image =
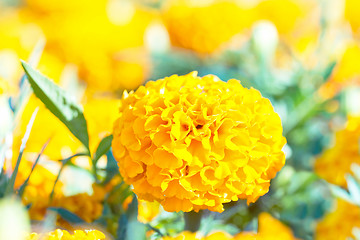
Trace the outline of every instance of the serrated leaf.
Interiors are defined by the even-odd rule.
[[[78,224],[80,223],[84,223],[84,220],[80,218],[80,217],[66,209],[62,208],[52,207],[48,208],[48,209],[56,212],[65,220],[70,223],[74,223]]]
[[[94,155],[93,160],[94,164],[96,165],[97,161],[105,154],[110,150],[113,137],[113,135],[110,135],[102,139],[98,146]]]
[[[56,117],[62,122],[63,122],[73,135],[80,140],[89,152],[90,156],[89,144],[89,140],[87,128],[87,124],[84,116],[82,106],[78,104],[62,89],[46,77],[39,72],[32,68],[30,65],[23,61],[21,61],[23,67],[33,90],[35,94]]]

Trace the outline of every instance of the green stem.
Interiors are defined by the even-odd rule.
[[[201,211],[197,212],[192,211],[190,212],[185,212],[184,215],[185,225],[184,230],[186,231],[195,232],[199,230],[201,221],[202,213]]]

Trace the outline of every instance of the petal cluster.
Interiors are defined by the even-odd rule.
[[[268,191],[272,179],[285,163],[285,156],[281,150],[286,141],[282,134],[281,120],[274,110],[269,100],[262,97],[259,91],[242,87],[239,81],[233,79],[225,82],[212,75],[198,77],[196,72],[181,76],[174,75],[157,81],[151,81],[130,94],[124,93],[120,108],[120,116],[116,121],[114,127],[113,153],[118,162],[120,172],[128,184],[133,185],[134,191],[140,199],[160,202],[166,211],[186,211],[205,209],[222,212],[224,203],[241,199],[247,199],[248,203],[254,202]]]
[[[326,150],[323,153],[316,161],[314,167],[316,173],[330,183],[345,187],[347,186],[345,178],[346,174],[352,174],[351,167],[352,164],[360,164],[360,150],[359,146],[360,128],[360,117],[350,117],[347,124],[345,128],[337,132],[335,136],[335,143],[333,147]]]
[[[75,230],[73,235],[68,232],[69,231],[57,229],[54,231],[46,234],[42,234],[32,233],[25,239],[28,240],[78,240],[101,240],[106,239],[105,235],[101,232],[97,230],[87,230],[89,231]]]

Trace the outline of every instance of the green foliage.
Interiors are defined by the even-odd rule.
[[[89,138],[87,128],[87,124],[84,116],[82,107],[74,101],[72,97],[50,80],[46,77],[37,71],[33,69],[30,65],[23,61],[22,60],[22,65],[33,90],[35,94],[56,117],[65,124],[68,129],[72,132],[74,136],[80,140],[89,152],[90,156],[89,142]]]

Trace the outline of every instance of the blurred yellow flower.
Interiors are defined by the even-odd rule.
[[[281,150],[287,140],[282,136],[281,120],[274,110],[269,100],[263,97],[257,90],[243,88],[239,81],[233,79],[225,83],[215,76],[196,77],[198,73],[194,72],[184,76],[173,75],[164,79],[149,82],[129,94],[124,92],[120,110],[120,116],[115,123],[114,128],[113,152],[125,182],[132,184],[139,199],[151,201],[156,200],[160,202],[166,211],[186,211],[205,209],[222,212],[224,203],[241,199],[247,199],[248,203],[254,202],[268,191],[272,179],[285,163],[285,156]]]
[[[65,63],[73,63],[78,67],[79,73],[79,77],[87,83],[89,88],[99,91],[115,91],[121,89],[133,89],[139,86],[146,78],[149,71],[149,58],[144,46],[144,34],[147,27],[154,17],[153,13],[139,8],[136,4],[130,1],[113,1],[94,1],[89,2],[71,3],[74,1],[56,1],[51,3],[45,14],[41,11],[37,12],[38,18],[37,22],[42,28],[47,38],[47,45],[46,50],[62,59]],[[28,0],[38,5],[45,1],[37,1]],[[82,7],[73,7],[78,4]]]
[[[118,111],[120,100],[114,98],[96,97],[89,97],[84,100],[84,115],[87,121],[87,124],[90,141],[90,148],[93,153],[95,152],[98,145],[102,139],[112,133],[112,126],[118,115]]]
[[[255,240],[298,240],[294,236],[290,228],[281,223],[280,221],[274,218],[268,213],[261,213],[259,216],[259,225],[257,233],[251,232],[241,232],[233,236],[225,232],[217,231],[213,232],[206,236],[201,236],[200,233],[194,233],[185,231],[174,237],[164,237],[160,240],[193,240],[197,239],[202,240]]]
[[[70,234],[68,231],[64,230],[56,229],[55,231],[48,233],[44,234],[32,233],[28,236],[27,236],[26,240],[99,240],[106,239],[105,235],[101,232],[97,230],[84,230],[86,231],[79,230],[75,230],[73,234]]]
[[[184,231],[177,235],[178,236],[173,237],[167,236],[160,239],[163,240],[220,240],[218,239],[225,240],[230,240],[234,239],[230,234],[223,232],[219,232],[221,231],[214,232],[204,237],[199,234],[200,233],[195,233],[187,231]]]
[[[348,121],[345,128],[339,131],[335,135],[335,139],[334,146],[324,151],[320,157],[315,161],[314,168],[316,173],[330,183],[345,187],[347,186],[346,180],[345,178],[346,174],[352,174],[351,169],[351,165],[355,163],[360,164],[359,144],[360,130],[360,117],[349,117]]]
[[[15,159],[17,158],[21,144],[21,140],[25,132],[28,123],[35,109],[40,107],[33,125],[32,130],[25,149],[24,155],[28,160],[35,159],[37,155],[41,150],[42,146],[49,140],[50,140],[43,154],[51,160],[59,160],[71,156],[74,152],[81,147],[81,143],[73,136],[63,123],[54,116],[39,99],[32,95],[26,104],[20,115],[19,113],[20,118],[14,133],[13,154]]]
[[[360,68],[357,62],[360,57],[360,45],[357,43],[352,41],[346,45],[345,49],[342,55],[338,61],[336,66],[329,81],[320,88],[319,93],[323,98],[330,98],[334,96],[339,92],[345,87],[355,85],[360,85]]]
[[[251,10],[232,1],[223,1],[219,0],[213,1],[200,1],[178,0],[172,0],[164,9],[163,14],[164,20],[168,30],[172,44],[178,47],[189,49],[201,54],[209,54],[221,49],[236,35],[243,32],[246,29],[250,27],[253,18]]]
[[[317,224],[315,234],[315,240],[328,240],[349,239],[355,237],[352,232],[354,228],[360,228],[360,208],[343,200],[338,199],[336,202],[334,211],[331,212],[325,215],[325,217]]]
[[[138,200],[138,221],[142,222],[143,223],[147,223],[154,219],[159,213],[160,211],[160,204],[157,202],[151,202],[140,200]]]
[[[294,0],[264,0],[259,2],[255,9],[259,20],[268,20],[274,23],[277,29],[280,34],[285,34],[289,33],[294,30],[296,25],[301,18],[305,16],[307,9],[304,8],[304,1]]]
[[[357,33],[358,35],[360,28],[359,30],[360,24],[359,14],[360,8],[360,2],[356,0],[345,0],[345,9],[344,16],[345,14],[345,19],[348,20],[354,33],[356,34]]]
[[[81,193],[71,196],[64,196],[55,198],[51,204],[51,206],[56,207],[60,207],[66,209],[75,214],[85,221],[90,223],[97,219],[101,216],[103,209],[103,203],[105,196],[106,192],[104,188],[94,183],[93,186],[93,192],[90,196],[88,193]]]
[[[37,164],[31,176],[25,189],[22,197],[22,201],[25,206],[30,206],[28,211],[31,219],[34,220],[42,220],[46,213],[46,209],[49,205],[50,201],[49,197],[51,193],[56,179],[56,175],[41,164]],[[30,174],[33,164],[33,162],[23,159],[20,164],[17,176],[15,183],[15,188],[19,189],[22,184],[23,184]],[[55,189],[55,197],[56,199],[61,191],[62,183],[58,182]]]

